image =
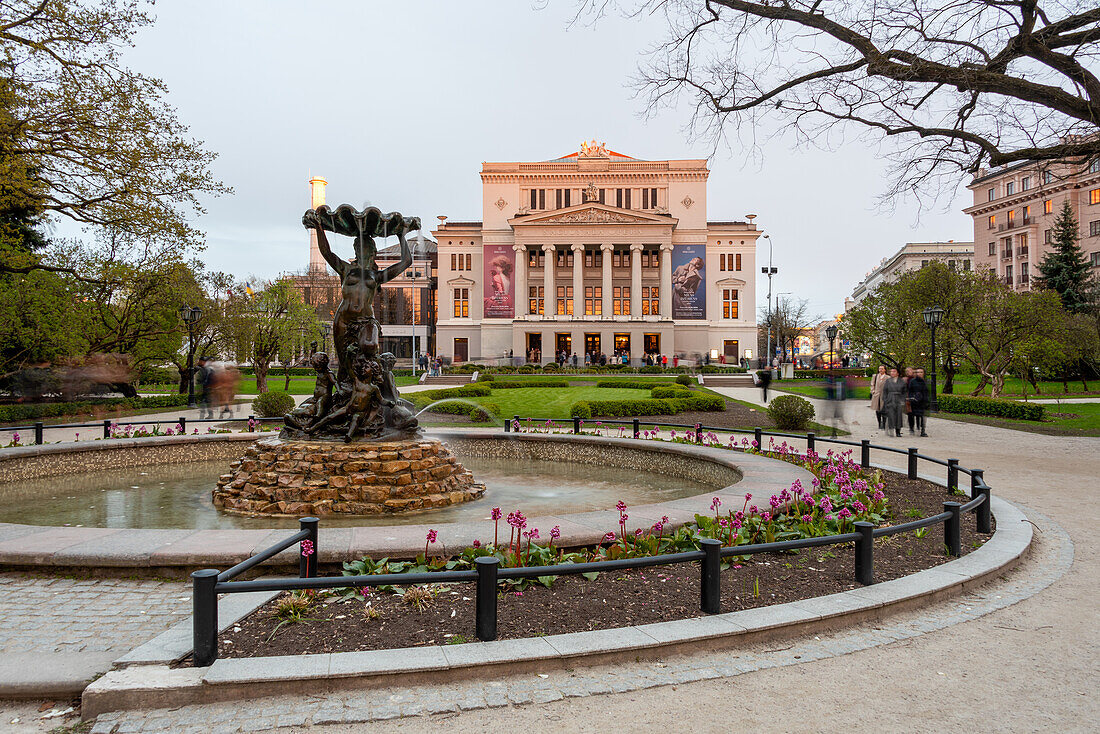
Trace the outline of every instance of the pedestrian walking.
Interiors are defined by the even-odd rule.
[[[871,398],[870,407],[875,413],[879,430],[886,428],[886,416],[884,411],[883,394],[883,388],[888,376],[885,365],[880,365],[876,374],[872,377],[870,391]]]
[[[927,437],[925,426],[925,413],[929,400],[929,393],[923,368],[918,368],[914,376],[907,382],[907,396],[909,415],[910,433],[914,432],[914,424],[919,430],[921,437]]]
[[[757,380],[759,385],[762,388],[763,402],[767,406],[768,400],[768,388],[772,378],[772,374],[770,369],[765,369],[763,370],[758,370],[756,373]]]
[[[897,368],[890,368],[889,377],[884,381],[883,392],[883,406],[886,417],[888,435],[893,434],[900,438],[904,410],[907,394],[905,381],[899,374]]]

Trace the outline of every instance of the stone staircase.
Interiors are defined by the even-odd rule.
[[[454,374],[450,375],[444,374],[445,375],[427,377],[422,384],[437,386],[451,386],[468,384],[471,380],[471,374]]]
[[[707,387],[744,387],[751,388],[755,386],[752,376],[748,374],[720,375],[713,374],[705,374],[703,377],[703,384]]]

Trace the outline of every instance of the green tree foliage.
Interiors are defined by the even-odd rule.
[[[1046,253],[1038,266],[1039,272],[1038,285],[1056,292],[1067,310],[1072,313],[1082,313],[1095,307],[1090,298],[1095,287],[1091,273],[1091,268],[1078,242],[1078,222],[1067,200],[1054,223],[1052,238],[1052,250]]]
[[[288,281],[267,282],[251,296],[246,295],[243,288],[235,288],[225,305],[224,338],[236,348],[238,357],[251,362],[255,371],[258,393],[267,392],[267,377],[271,364],[281,355],[287,356],[292,345],[301,340],[320,339],[318,324],[314,310],[302,301],[299,291]]]
[[[9,0],[0,4],[0,65],[5,79],[3,113],[0,117],[0,163],[6,184],[0,192],[0,213],[24,212],[31,220],[39,213],[66,217],[81,224],[108,228],[127,235],[126,243],[142,246],[153,240],[167,244],[176,252],[201,245],[202,237],[187,221],[188,216],[202,212],[198,196],[229,191],[208,172],[214,156],[189,136],[164,98],[168,90],[161,81],[126,68],[121,62],[122,49],[131,45],[138,30],[153,23],[141,0],[111,0],[67,2],[63,0]],[[58,258],[43,261],[7,247],[0,255],[0,270],[17,273],[43,267],[67,270],[72,266]]]

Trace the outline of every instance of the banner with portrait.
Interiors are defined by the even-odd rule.
[[[514,318],[515,308],[514,276],[515,272],[515,253],[510,245],[485,245],[483,249],[484,267],[483,291],[484,295],[484,318]]]
[[[706,282],[705,269],[706,247],[701,245],[674,245],[671,262],[672,270],[672,319],[706,319]]]

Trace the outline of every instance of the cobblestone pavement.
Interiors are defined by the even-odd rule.
[[[17,653],[75,654],[89,652],[109,652],[119,656],[190,615],[191,595],[189,586],[183,582],[147,580],[97,579],[82,580],[10,573],[0,574],[0,621],[0,658]]]
[[[398,687],[336,693],[325,696],[283,696],[229,703],[185,706],[169,710],[117,712],[99,716],[91,734],[123,734],[129,732],[240,732],[343,724],[355,730],[367,722],[396,722],[408,731],[434,728],[438,715],[505,709],[493,715],[506,716],[515,707],[611,694],[622,694],[716,679],[732,679],[759,671],[817,661],[879,646],[899,647],[912,639],[1009,607],[1047,587],[1071,566],[1074,551],[1068,536],[1047,518],[1036,515],[1043,537],[1027,565],[997,581],[939,605],[897,615],[885,620],[812,636],[760,643],[736,650],[673,656],[659,661],[589,667],[432,686]],[[593,723],[575,722],[565,730],[596,731],[605,729]],[[324,728],[333,734],[346,727]]]

